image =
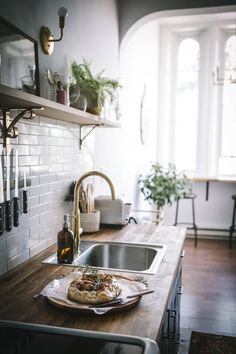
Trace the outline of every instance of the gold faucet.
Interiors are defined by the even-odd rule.
[[[109,177],[102,173],[98,171],[90,171],[81,176],[77,182],[76,182],[74,190],[74,201],[72,217],[72,230],[74,234],[74,238],[75,250],[74,248],[75,253],[80,252],[79,247],[80,249],[80,219],[79,200],[79,193],[81,184],[84,179],[90,176],[97,176],[101,177],[105,179],[109,185],[111,191],[111,195],[113,200],[115,199],[115,192],[114,187]]]

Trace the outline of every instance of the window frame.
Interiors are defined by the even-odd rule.
[[[192,38],[198,40],[200,48],[199,95],[197,138],[196,171],[188,171],[196,176],[204,176],[206,177],[219,176],[219,164],[221,152],[222,122],[222,112],[223,86],[213,85],[213,69],[219,61],[222,64],[224,48],[227,38],[236,33],[232,20],[212,21],[193,23],[185,23],[181,25],[163,24],[160,27],[160,40],[159,44],[160,56],[159,87],[159,98],[158,129],[157,160],[164,164],[171,162],[175,164],[173,150],[174,128],[174,114],[176,98],[176,92],[172,89],[177,86],[177,66],[176,61],[179,43],[186,38]]]

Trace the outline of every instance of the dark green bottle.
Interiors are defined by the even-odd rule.
[[[69,217],[68,215],[64,215],[64,221],[63,228],[59,233],[58,231],[57,240],[57,257],[58,263],[66,264],[70,264],[73,262],[74,258],[74,237],[73,233],[69,228]]]

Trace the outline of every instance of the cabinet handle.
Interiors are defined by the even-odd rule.
[[[185,250],[182,250],[181,252],[181,256],[179,257],[183,258],[185,255]]]
[[[170,336],[170,309],[168,309],[166,310],[168,314],[167,327],[167,338],[171,337]]]
[[[182,295],[183,293],[183,291],[184,287],[182,286],[180,286],[178,291],[178,295]]]
[[[170,317],[173,319],[173,331],[170,332],[174,334],[172,335],[175,336],[176,330],[176,317],[177,311],[172,309],[171,312],[172,313]]]

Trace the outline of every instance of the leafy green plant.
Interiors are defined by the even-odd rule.
[[[79,64],[75,61],[71,64],[72,74],[78,86],[81,91],[86,91],[86,92],[90,91],[94,97],[94,99],[99,107],[101,107],[106,95],[110,95],[112,99],[116,90],[121,87],[118,80],[111,79],[103,76],[104,70],[96,75],[93,75],[90,68],[91,63],[90,63],[83,59],[83,63]]]
[[[171,205],[175,201],[184,196],[184,193],[191,192],[191,184],[190,182],[184,173],[177,173],[176,168],[174,164],[169,164],[168,168],[165,168],[158,163],[151,165],[151,169],[148,174],[144,176],[140,175],[138,182],[140,185],[140,189],[144,196],[146,200],[151,203],[156,204],[158,208],[161,208],[167,204]]]

